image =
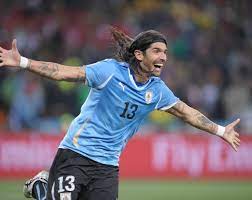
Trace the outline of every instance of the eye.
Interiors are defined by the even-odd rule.
[[[160,51],[160,50],[156,48],[154,49],[153,50],[154,53],[159,53]]]

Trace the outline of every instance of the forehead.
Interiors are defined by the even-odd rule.
[[[161,42],[155,42],[151,44],[149,48],[153,49],[156,48],[164,50],[164,51],[167,50],[167,47],[165,43]]]

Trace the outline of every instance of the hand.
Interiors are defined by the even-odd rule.
[[[15,67],[21,66],[20,65],[20,57],[21,57],[19,52],[18,52],[16,39],[14,39],[12,43],[12,49],[8,50],[5,49],[0,46],[0,67],[6,66]]]
[[[234,128],[240,121],[240,119],[238,119],[229,124],[225,127],[225,132],[223,136],[223,139],[230,144],[235,151],[237,151],[240,144],[239,134],[234,130]]]

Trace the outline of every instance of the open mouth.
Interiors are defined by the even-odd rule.
[[[163,64],[154,64],[155,69],[156,68],[160,68],[163,67]]]

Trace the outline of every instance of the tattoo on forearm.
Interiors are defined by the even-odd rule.
[[[85,70],[82,68],[73,68],[66,66],[60,66],[60,65],[56,63],[48,62],[34,61],[30,60],[28,65],[28,69],[33,72],[34,72],[42,76],[53,79],[54,80],[61,80],[77,82],[81,82],[85,81]]]
[[[203,115],[199,116],[198,117],[198,121],[204,126],[208,126],[213,124],[208,118]]]
[[[184,102],[180,101],[167,111],[172,114],[182,119],[186,122],[195,127],[208,132],[212,133],[216,133],[217,125],[197,110],[190,107],[186,104]]]
[[[58,64],[54,63],[46,62],[40,62],[34,66],[33,66],[31,62],[33,61],[31,60],[29,60],[28,67],[31,71],[38,73],[40,75],[50,78],[55,79],[58,74],[59,70],[59,68]]]
[[[59,69],[58,64],[53,63],[49,63],[43,62],[42,62],[40,67],[39,65],[40,73],[41,75],[45,75],[53,78],[56,76],[59,71]]]
[[[210,132],[214,132],[215,130],[215,123],[208,119],[207,117],[200,113],[197,113],[195,116],[197,124],[195,125],[198,127],[202,129],[206,130]]]

